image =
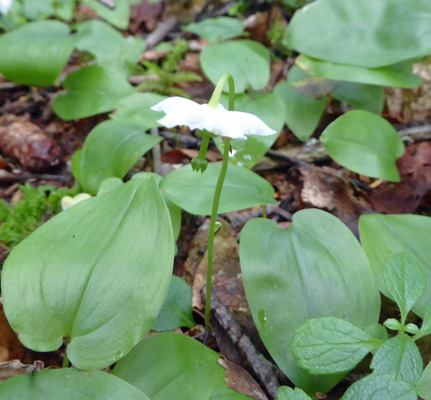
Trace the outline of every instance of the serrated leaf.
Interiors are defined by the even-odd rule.
[[[310,375],[298,366],[296,360],[288,349],[297,328],[311,318],[332,316],[345,319],[361,329],[372,323],[376,323],[380,312],[380,296],[376,287],[371,269],[364,253],[356,239],[348,228],[336,218],[323,211],[311,209],[298,212],[293,217],[293,224],[286,230],[281,229],[275,222],[264,219],[249,220],[241,232],[240,251],[241,266],[247,298],[254,320],[264,344],[279,367],[294,384],[313,396],[316,391],[326,392],[341,379],[341,375],[320,377]]]
[[[163,333],[146,338],[135,347],[132,352],[117,364],[111,374],[116,376],[144,391],[152,400],[196,400],[217,398],[216,394],[222,391],[226,393],[227,388],[225,381],[224,369],[218,364],[218,354],[194,339],[181,334],[171,333]],[[244,395],[240,395],[239,399],[244,399]]]
[[[86,138],[79,161],[79,169],[78,174],[80,183],[86,192],[95,194],[104,180],[111,177],[123,178],[130,169],[141,156],[162,140],[159,136],[150,135],[145,133],[140,124],[129,121],[105,121],[95,127]]]
[[[118,378],[108,373],[96,371],[82,371],[75,369],[68,368],[66,369],[46,369],[29,376],[26,373],[0,383],[0,394],[3,399],[7,399],[58,400],[61,393],[61,399],[66,400],[92,400],[96,399],[115,400],[122,398],[126,398],[129,400],[150,400],[144,393],[133,386]]]
[[[272,93],[262,94],[255,92],[255,93],[238,95],[235,98],[235,110],[250,113],[257,116],[271,128],[275,130],[275,134],[268,136],[251,135],[245,140],[235,140],[231,142],[231,150],[229,154],[229,158],[232,163],[250,169],[264,156],[268,149],[272,146],[282,129],[284,124],[284,119],[283,115],[285,107],[282,101]],[[224,93],[221,98],[221,102],[227,109],[228,103],[228,96]],[[223,143],[221,138],[217,137],[214,139],[219,150],[222,151],[221,143]]]
[[[286,386],[282,386],[278,388],[277,396],[277,400],[311,400],[311,398],[304,392],[299,388],[292,389],[292,388]]]
[[[251,88],[258,90],[262,89],[268,84],[270,76],[270,70],[269,66],[270,56],[268,49],[260,43],[249,40],[238,40],[209,45],[204,48],[200,55],[201,64],[203,71],[210,81],[215,85],[222,76],[227,73],[231,74],[235,83],[235,93],[243,93],[246,89]]]
[[[418,395],[425,400],[431,400],[431,363],[429,363],[426,367],[421,377],[420,378],[416,388],[417,390]]]
[[[68,342],[67,353],[73,365],[83,369],[101,369],[115,362],[127,353],[150,329],[162,305],[169,286],[172,272],[174,247],[171,223],[167,209],[154,181],[150,178],[146,180],[133,180],[110,192],[84,201],[61,213],[39,228],[13,250],[6,261],[2,274],[2,290],[4,309],[9,322],[25,346],[36,351],[52,351],[61,346],[65,337]]]
[[[387,288],[391,296],[395,301],[400,309],[401,313],[401,321],[404,325],[407,315],[413,306],[424,293],[426,284],[426,276],[419,261],[411,255],[407,253],[397,253],[386,260],[384,266],[383,277]]]
[[[384,119],[368,111],[354,110],[342,115],[329,125],[324,131],[320,138],[326,150],[333,159],[339,164],[348,168],[357,173],[377,178],[381,178],[392,181],[399,182],[400,176],[395,162],[397,158],[401,157],[404,152],[404,145],[396,131],[390,123]]]
[[[429,239],[431,236],[431,217],[415,215],[394,215],[371,214],[361,216],[359,220],[359,229],[362,246],[367,254],[368,258],[377,278],[380,290],[387,296],[391,297],[383,280],[384,264],[389,257],[400,252],[405,252],[417,258],[422,264],[423,269],[426,274],[426,289],[424,294],[413,307],[412,310],[420,316],[424,316],[425,310],[431,299],[431,261],[429,255]]]
[[[308,370],[312,374],[330,374],[346,372],[351,370],[371,351],[380,346],[381,341],[374,338],[350,323],[341,319],[331,318],[319,318],[309,320],[296,330],[296,334],[293,339],[291,345],[291,350],[301,367]]]
[[[431,16],[431,5],[428,0],[363,0],[359,2],[355,0],[328,0],[316,2],[297,11],[287,27],[284,42],[299,52],[317,58],[337,63],[355,65],[366,67],[379,67],[392,64],[408,59],[425,56],[431,53],[431,29],[429,23]]]
[[[417,400],[417,395],[413,386],[404,381],[396,380],[393,374],[380,375],[372,374],[356,382],[351,386],[349,388],[343,396],[341,400]]]
[[[53,108],[56,114],[61,118],[65,120],[70,120],[87,117],[105,112],[112,111],[120,100],[133,93],[133,88],[122,74],[100,66],[95,65],[83,67],[76,71],[68,75],[64,82],[64,87],[68,92],[58,95],[53,102]]]
[[[221,164],[210,163],[204,173],[199,173],[192,170],[191,165],[184,166],[170,173],[164,177],[160,184],[160,188],[163,194],[174,203],[189,213],[197,215],[210,215],[212,208],[212,201],[214,196],[216,184],[220,173]],[[227,171],[226,177],[221,195],[219,207],[219,213],[225,213],[253,207],[266,204],[272,204],[276,201],[273,199],[274,191],[273,187],[265,180],[255,173],[244,168],[233,165],[229,165]]]
[[[8,33],[1,35],[0,40],[0,73],[10,80],[24,85],[41,86],[49,86],[53,84],[65,66],[77,40],[75,36],[70,35],[69,27],[65,24],[57,21],[52,21],[48,20],[29,23]]]
[[[157,121],[163,117],[165,113],[151,110],[150,108],[168,97],[152,93],[134,93],[119,101],[116,105],[116,111],[109,116],[112,120],[133,121],[142,125],[143,129],[147,130],[151,128],[160,126]]]
[[[241,36],[245,28],[244,24],[238,18],[222,17],[215,18],[207,18],[202,21],[195,23],[190,23],[182,28],[184,31],[193,33],[212,43]]]
[[[176,276],[172,276],[169,290],[162,307],[153,325],[152,330],[160,332],[161,331],[170,331],[178,328],[185,327],[191,328],[196,325],[193,318],[192,307],[192,291],[189,285],[182,279]]]
[[[405,334],[401,334],[394,337],[385,342],[377,351],[372,360],[371,367],[374,371],[374,375],[389,374],[394,374],[396,380],[402,380],[414,386],[418,383],[420,377],[423,371],[423,360],[418,348],[412,339],[412,338]]]
[[[399,87],[404,88],[413,88],[419,86],[423,83],[422,79],[412,73],[412,69],[411,62],[405,62],[384,67],[374,68],[368,68],[357,66],[333,63],[308,57],[304,55],[300,55],[295,61],[299,66],[313,76],[327,79],[351,82],[374,85]]]

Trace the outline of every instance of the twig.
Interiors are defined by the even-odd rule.
[[[167,35],[177,24],[177,20],[175,16],[170,16],[163,21],[158,23],[155,29],[146,37],[145,41],[148,49],[153,47],[162,41]]]
[[[115,10],[117,6],[112,0],[94,0],[101,4],[107,8],[111,10]]]
[[[162,175],[161,153],[161,151],[160,142],[156,145],[152,148],[153,166],[153,171],[158,174]],[[159,136],[158,129],[159,128],[151,128],[150,133],[151,131],[151,135],[158,136]]]
[[[27,173],[17,174],[13,174],[3,170],[0,170],[0,182],[19,182],[33,179],[34,180],[55,180],[60,182],[67,183],[70,181],[70,178],[61,175],[47,174],[35,174]]]

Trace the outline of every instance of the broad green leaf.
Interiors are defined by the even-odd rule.
[[[397,253],[386,260],[384,266],[383,277],[387,288],[391,296],[395,301],[400,309],[401,313],[401,321],[404,325],[407,315],[412,307],[424,293],[426,282],[426,276],[422,268],[421,262],[417,260],[411,255],[407,253]]]
[[[390,339],[380,346],[373,358],[371,365],[371,367],[374,371],[374,375],[379,374],[394,374],[396,380],[402,380],[414,386],[418,383],[423,371],[423,360],[418,348],[410,336],[405,334],[401,334]]]
[[[420,332],[418,336],[422,337],[426,335],[431,334],[431,303],[430,303],[426,306],[423,318],[422,325],[420,329]]]
[[[68,341],[67,352],[70,360],[76,367],[84,369],[101,369],[113,363],[125,355],[150,329],[162,305],[168,289],[172,272],[174,247],[171,223],[167,209],[153,179],[133,180],[115,190],[80,203],[61,213],[39,228],[13,250],[5,263],[2,275],[2,295],[5,313],[11,325],[25,346],[36,351],[52,351],[63,345],[63,337]]]
[[[69,34],[69,28],[67,25],[57,21],[41,21],[29,23],[13,31],[0,36],[0,73],[10,80],[24,85],[41,86],[49,86],[53,84],[63,69],[75,45],[76,38]]]
[[[110,0],[116,5],[115,9],[110,9],[100,2],[96,0],[82,0],[85,5],[95,10],[99,15],[101,17],[114,26],[119,29],[127,29],[129,25],[130,13],[130,6],[128,0]]]
[[[363,67],[332,63],[308,57],[304,55],[300,55],[296,60],[296,64],[313,76],[323,78],[335,80],[353,82],[373,85],[388,86],[392,86],[404,88],[412,88],[422,85],[422,79],[411,73],[411,62],[402,63],[385,67],[373,68],[367,68]]]
[[[405,252],[415,257],[422,262],[422,267],[426,274],[426,286],[425,293],[413,307],[412,310],[418,315],[423,317],[427,306],[431,300],[431,260],[429,254],[429,239],[431,236],[431,218],[417,215],[391,215],[374,214],[361,216],[359,220],[359,228],[362,245],[367,255],[371,265],[376,275],[380,289],[386,296],[391,297],[383,281],[384,265],[389,257],[400,252]]]
[[[383,111],[385,94],[383,86],[370,85],[351,82],[341,82],[331,93],[331,95],[338,100],[346,103],[353,107],[379,114]]]
[[[357,173],[376,178],[382,178],[391,181],[400,182],[400,176],[395,162],[397,158],[401,157],[404,152],[404,145],[396,131],[389,122],[371,112],[359,110],[354,110],[342,115],[329,125],[321,135],[320,139],[329,155],[338,163]]]
[[[174,203],[189,213],[197,215],[211,215],[212,203],[215,191],[216,184],[220,173],[221,164],[215,163],[210,163],[204,173],[199,173],[192,170],[191,165],[187,165],[171,172],[162,179],[160,186],[162,193]],[[248,169],[229,164],[221,195],[219,207],[219,213],[225,213],[250,208],[256,206],[275,203],[274,197],[274,189],[267,181]]]
[[[393,64],[408,59],[425,56],[431,54],[431,3],[427,0],[360,0],[321,0],[303,8],[296,13],[290,22],[285,34],[285,43],[301,53],[320,59],[337,63],[355,65],[366,67],[379,67]]]
[[[308,208],[293,215],[293,224],[286,230],[281,229],[275,222],[265,219],[256,219],[248,221],[241,234],[240,251],[241,266],[247,298],[254,320],[264,344],[280,368],[290,380],[309,394],[318,391],[325,392],[337,383],[342,376],[328,376],[322,377],[312,376],[299,367],[289,348],[296,329],[310,318],[327,317],[335,317],[344,319],[362,329],[371,324],[377,322],[380,311],[380,297],[366,256],[353,234],[340,220],[323,211]]]
[[[116,105],[116,112],[110,114],[110,118],[116,120],[122,120],[133,121],[142,125],[143,129],[147,130],[151,128],[161,126],[156,122],[163,117],[165,113],[151,110],[150,108],[168,97],[152,93],[147,93],[134,93],[120,100]]]
[[[351,385],[342,398],[342,400],[417,400],[417,395],[414,387],[406,382],[395,379],[394,374],[390,374],[380,375],[372,374],[358,381]]]
[[[291,344],[291,350],[293,354],[297,359],[300,366],[313,374],[330,374],[346,372],[351,370],[371,351],[377,348],[382,342],[372,337],[360,329],[348,322],[338,318],[328,317],[330,318],[321,318],[311,319],[297,329]]]
[[[220,17],[215,18],[208,18],[196,23],[191,23],[182,28],[184,31],[193,33],[212,43],[241,36],[245,28],[244,24],[238,18]]]
[[[182,279],[173,275],[168,292],[163,305],[153,325],[152,330],[160,332],[161,331],[170,331],[178,328],[185,327],[191,328],[196,325],[193,318],[192,307],[192,291],[189,285]]]
[[[270,55],[268,49],[260,43],[249,40],[235,40],[206,46],[200,54],[200,60],[203,71],[210,81],[215,85],[222,76],[227,73],[231,74],[234,80],[236,93],[243,93],[246,89],[251,88],[258,90],[265,88],[269,81],[270,75],[270,66],[269,68]],[[224,89],[227,89],[227,84]]]
[[[108,373],[97,371],[82,371],[75,369],[68,368],[66,369],[46,369],[31,375],[23,374],[0,383],[0,396],[2,399],[19,400],[29,399],[36,400],[57,400],[60,398],[64,400],[92,400],[96,399],[113,400],[123,399],[134,400],[149,400],[149,398],[141,391],[124,381]]]
[[[244,94],[235,96],[235,110],[250,113],[256,115],[271,128],[275,130],[275,134],[268,136],[251,135],[245,140],[232,140],[231,145],[232,150],[229,154],[229,158],[232,163],[250,169],[264,156],[268,149],[272,146],[282,129],[284,124],[284,104],[278,97],[271,93],[261,94],[256,91],[251,94]],[[221,102],[227,109],[228,101],[228,97],[225,93],[221,98]],[[220,151],[222,151],[221,143],[223,143],[221,138],[216,137],[215,140]]]
[[[133,89],[122,74],[96,65],[83,67],[76,71],[68,75],[64,82],[64,87],[68,92],[58,95],[53,102],[53,108],[56,114],[61,118],[65,120],[70,120],[87,117],[113,110],[121,99],[133,93]]]
[[[431,363],[429,363],[426,367],[421,377],[420,378],[416,388],[418,395],[425,400],[431,400]]]
[[[384,341],[388,340],[389,337],[386,328],[382,325],[378,323],[373,323],[375,324],[371,324],[364,329],[364,332],[373,337],[379,340]]]
[[[288,82],[279,82],[274,88],[274,94],[278,96],[283,102],[285,106],[284,114],[286,123],[290,130],[302,141],[306,141],[313,133],[316,128],[325,109],[326,103],[326,96],[317,99],[312,97],[301,94],[297,89]]]
[[[124,71],[126,72],[135,66],[136,63],[145,48],[145,42],[140,38],[135,38],[131,36],[126,38],[119,32],[107,24],[99,20],[89,20],[78,25],[77,29],[80,39],[76,46],[80,50],[86,51],[93,54],[97,60],[99,64],[107,68],[114,69],[120,72]]]
[[[139,158],[145,153],[162,140],[162,137],[146,134],[140,125],[134,122],[118,121],[105,121],[95,127],[86,138],[79,162],[79,181],[85,191],[92,194],[96,194],[101,184],[106,178],[115,177],[122,179]]]
[[[182,212],[181,208],[168,199],[167,197],[163,196],[164,199],[169,211],[171,219],[173,229],[174,239],[176,241],[180,235],[182,219]],[[156,182],[159,187],[163,177],[155,173],[149,172],[141,172],[132,176],[132,179],[139,179],[145,177],[151,176]]]
[[[104,194],[113,190],[123,185],[123,180],[119,178],[115,177],[111,177],[103,180],[101,183],[97,193],[98,196]]]
[[[146,338],[135,347],[132,352],[117,364],[112,372],[116,376],[144,391],[152,400],[194,400],[209,399],[222,388],[226,388],[224,370],[218,363],[218,354],[194,339],[181,334],[171,333],[163,333]]]
[[[286,386],[282,386],[278,389],[277,396],[277,400],[311,400],[311,398],[304,392],[299,388],[292,389],[292,388]]]

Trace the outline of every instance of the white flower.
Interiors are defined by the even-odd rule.
[[[4,14],[6,15],[11,7],[12,5],[12,1],[14,0],[0,0],[0,13]]]
[[[206,104],[201,105],[193,101],[179,97],[172,97],[162,101],[151,108],[152,110],[165,112],[166,116],[156,122],[166,127],[171,128],[178,125],[185,125],[190,127],[190,129],[204,129],[219,136],[235,139],[247,139],[247,135],[254,135],[267,136],[276,133],[261,120],[254,115],[246,112],[230,111],[226,110],[220,103],[217,108],[213,108]]]
[[[80,193],[73,197],[69,196],[64,196],[61,200],[61,204],[62,210],[65,210],[82,201],[88,199],[92,197],[90,194],[84,193]]]

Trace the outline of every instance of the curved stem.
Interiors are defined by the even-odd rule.
[[[229,84],[229,105],[228,110],[233,112],[234,108],[235,92],[234,85],[234,81],[232,76],[228,73],[221,77],[216,86],[213,93],[211,98],[208,104],[210,107],[217,108],[224,87],[227,80]]]
[[[205,329],[208,331],[210,327],[211,299],[212,275],[214,242],[215,228],[219,203],[224,181],[226,176],[229,158],[230,143],[232,139],[226,138],[224,144],[223,161],[216,187],[216,188],[213,200],[208,242],[208,256],[207,271],[206,294],[205,317]]]

